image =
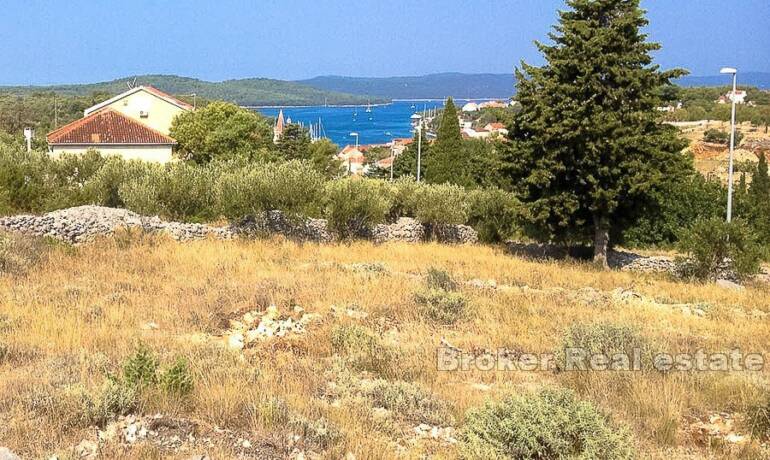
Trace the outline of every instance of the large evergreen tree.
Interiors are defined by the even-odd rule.
[[[425,176],[426,181],[433,183],[451,183],[461,185],[469,185],[470,179],[468,168],[469,164],[464,147],[456,108],[451,97],[445,103],[435,141],[432,145],[430,155],[425,157],[428,172]]]
[[[549,36],[553,44],[536,43],[548,63],[541,68],[522,63],[522,69],[517,69],[517,98],[523,108],[516,116],[510,134],[512,141],[510,164],[511,179],[531,209],[534,229],[541,238],[563,242],[593,241],[595,261],[605,266],[610,234],[617,234],[633,220],[632,215],[638,205],[669,173],[682,169],[681,144],[673,129],[661,124],[656,109],[661,86],[670,85],[670,79],[683,74],[680,70],[663,72],[653,63],[649,53],[659,48],[658,44],[647,42],[642,29],[648,24],[637,0],[567,0],[569,10],[559,12],[560,22]]]
[[[281,136],[278,140],[276,146],[278,151],[283,158],[287,160],[304,159],[308,159],[311,140],[309,130],[298,124],[291,123],[286,125]]]

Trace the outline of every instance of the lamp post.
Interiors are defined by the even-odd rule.
[[[416,113],[410,118],[416,123],[416,128],[418,135],[418,140],[417,163],[417,182],[420,182],[421,178],[421,148],[422,120],[422,116]]]
[[[731,127],[729,153],[728,180],[727,222],[730,223],[732,219],[732,207],[733,185],[734,156],[736,124],[736,103],[737,81],[737,69],[728,67],[720,69],[720,74],[731,74],[733,79],[732,92]]]

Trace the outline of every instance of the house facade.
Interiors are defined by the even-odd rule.
[[[174,148],[176,141],[169,136],[172,122],[176,116],[187,111],[194,110],[192,106],[150,86],[138,86],[85,110],[84,117],[47,134],[50,153],[55,157],[65,152],[79,154],[91,149],[96,150],[105,155],[119,155],[126,159],[133,159],[164,163],[172,161]]]

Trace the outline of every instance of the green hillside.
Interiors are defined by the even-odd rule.
[[[0,93],[10,93],[23,95],[35,92],[45,92],[52,91],[62,95],[85,96],[95,93],[117,94],[126,90],[129,84],[135,81],[136,85],[151,85],[171,94],[183,96],[195,93],[199,98],[223,100],[242,105],[320,105],[326,103],[331,105],[358,104],[366,104],[371,98],[371,102],[383,102],[385,100],[313,88],[298,83],[261,78],[256,78],[211,82],[192,78],[169,75],[141,75],[105,82],[89,84],[76,84],[41,86],[0,86]]]

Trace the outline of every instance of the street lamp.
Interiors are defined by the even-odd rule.
[[[411,118],[416,124],[416,128],[418,135],[418,140],[417,163],[417,182],[419,182],[421,178],[421,146],[422,120],[422,116],[416,113],[411,116]]]
[[[720,69],[720,74],[731,74],[733,78],[732,93],[731,128],[729,154],[728,179],[728,191],[727,214],[727,222],[730,223],[732,219],[732,206],[733,184],[734,156],[736,124],[736,104],[737,82],[737,69],[728,67]]]

